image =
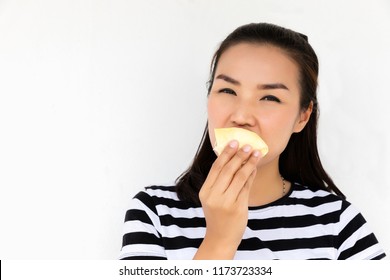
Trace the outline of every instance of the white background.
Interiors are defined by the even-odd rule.
[[[171,182],[188,167],[199,143],[206,120],[206,86],[211,58],[219,43],[237,26],[252,22],[272,22],[307,34],[320,60],[320,84],[319,95],[320,109],[319,146],[324,166],[352,203],[360,209],[386,251],[390,255],[390,135],[389,130],[390,0],[317,1],[307,0],[294,1],[150,0],[135,1],[127,0],[0,0],[0,259],[116,259],[121,246],[121,231],[126,208],[132,196],[147,185]]]

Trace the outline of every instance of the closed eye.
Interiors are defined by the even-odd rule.
[[[272,95],[266,95],[268,96],[263,96],[265,97],[261,98],[261,100],[268,101],[273,101],[279,103],[281,102],[280,99]]]
[[[236,92],[233,90],[229,88],[224,88],[222,89],[221,89],[217,92],[222,93],[224,93],[236,95]]]

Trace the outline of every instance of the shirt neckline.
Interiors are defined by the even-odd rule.
[[[250,211],[255,210],[259,210],[267,208],[273,206],[284,204],[284,202],[288,199],[295,188],[295,182],[291,182],[291,186],[288,192],[282,196],[282,197],[274,201],[263,205],[257,206],[249,206],[248,209]]]

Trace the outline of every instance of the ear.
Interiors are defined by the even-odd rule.
[[[302,131],[306,125],[310,118],[311,114],[313,110],[313,102],[311,101],[308,107],[305,111],[301,111],[299,116],[298,117],[294,127],[294,133],[298,133]]]

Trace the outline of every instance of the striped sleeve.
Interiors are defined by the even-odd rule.
[[[383,249],[379,246],[378,241],[374,234],[370,229],[361,213],[356,210],[349,202],[343,200],[342,206],[338,230],[338,260],[356,259],[358,260],[381,259],[385,257]]]
[[[164,248],[162,244],[162,240],[160,232],[158,230],[161,226],[159,217],[158,217],[156,208],[151,197],[145,192],[140,192],[133,198],[131,207],[127,210],[125,218],[123,233],[122,248],[120,254],[119,259],[124,260],[146,260],[167,259]]]

